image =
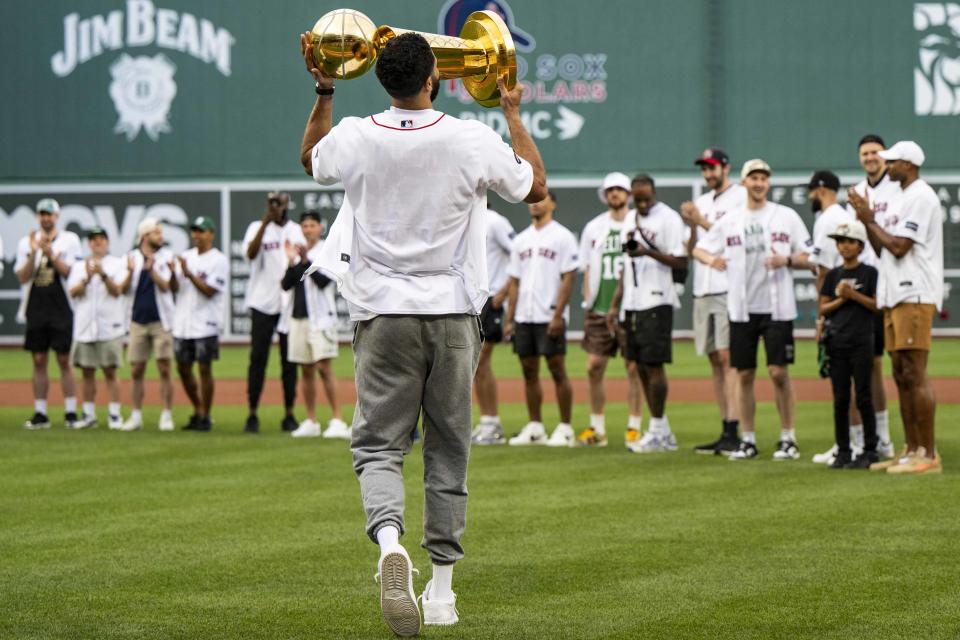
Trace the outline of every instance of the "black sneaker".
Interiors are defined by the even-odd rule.
[[[846,469],[853,461],[849,448],[847,451],[839,451],[831,464],[827,465],[828,468],[833,469]]]
[[[723,434],[719,439],[711,443],[700,445],[694,448],[696,454],[713,455],[729,455],[738,450],[741,442],[737,435]]]
[[[254,414],[250,414],[247,419],[245,424],[244,431],[246,433],[259,433],[260,424],[258,416]]]
[[[869,469],[872,464],[880,461],[880,455],[875,451],[865,451],[856,457],[844,467],[848,469]]]
[[[296,430],[299,426],[296,420],[292,415],[288,414],[283,419],[281,423],[281,430],[285,432],[291,432]]]
[[[197,418],[197,423],[193,430],[197,431],[206,432],[210,431],[212,427],[212,421],[209,415],[201,418]]]
[[[64,427],[67,429],[72,429],[77,428],[78,424],[81,422],[77,416],[76,412],[66,412],[64,419]]]
[[[694,450],[696,454],[710,455],[714,455],[718,454],[718,449],[725,439],[725,433],[720,438],[710,443],[695,446]]]
[[[756,444],[745,441],[741,441],[736,451],[733,451],[729,456],[729,460],[744,460],[757,458],[759,454]]]
[[[191,415],[187,423],[180,428],[183,430],[197,430],[197,426],[199,423],[199,417],[195,414],[191,414]]]
[[[778,461],[789,460],[796,460],[800,458],[799,448],[796,442],[792,440],[780,440],[777,445],[777,449],[773,455],[773,459]]]
[[[48,416],[46,414],[39,412],[35,412],[35,414],[23,424],[23,428],[29,430],[49,429],[51,426]]]

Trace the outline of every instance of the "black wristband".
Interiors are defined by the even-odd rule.
[[[332,96],[335,91],[335,86],[331,85],[329,88],[325,89],[320,86],[319,82],[315,82],[315,91],[317,95],[322,96]]]

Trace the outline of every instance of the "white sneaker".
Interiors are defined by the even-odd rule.
[[[437,599],[430,599],[429,595],[431,591],[432,584],[432,580],[427,583],[422,595],[420,597],[423,609],[423,624],[428,625],[448,626],[456,624],[459,620],[458,613],[455,607],[456,601],[456,594],[451,601],[445,601]]]
[[[159,421],[158,428],[161,431],[167,432],[168,431],[174,431],[175,427],[173,419],[171,414],[167,413],[162,413]]]
[[[120,430],[123,425],[123,419],[119,416],[108,416],[108,428],[111,430]]]
[[[547,437],[543,423],[538,422],[530,422],[517,434],[509,439],[510,446],[544,445],[547,441]]]
[[[320,426],[317,422],[307,419],[306,419],[300,423],[297,429],[290,433],[293,438],[306,438],[321,437],[321,430]]]
[[[838,447],[835,443],[829,450],[822,453],[816,454],[812,457],[812,463],[818,464],[831,465],[834,461],[838,452]]]
[[[556,427],[545,445],[552,447],[572,447],[575,445],[576,435],[571,425],[560,424]]]
[[[896,452],[893,443],[890,441],[882,441],[878,443],[876,450],[877,454],[882,458],[886,458],[888,459],[893,458]]]
[[[675,437],[672,432],[668,432],[664,433],[652,431],[648,431],[635,443],[628,445],[628,449],[635,453],[643,453],[664,452],[677,451],[678,445]]]
[[[136,418],[132,416],[126,420],[120,428],[119,430],[126,432],[134,431],[142,429],[143,425],[142,418]]]
[[[350,440],[352,436],[352,428],[342,420],[334,418],[328,422],[328,426],[326,430],[323,434],[323,439],[339,439]]]
[[[383,619],[396,635],[404,637],[418,635],[421,625],[421,617],[413,587],[413,570],[411,561],[403,546],[397,545],[394,551],[390,551],[383,555],[378,566],[379,571],[377,575],[381,586],[381,608]]]
[[[94,416],[84,414],[78,420],[74,421],[73,425],[73,429],[83,429],[98,428],[98,419]]]

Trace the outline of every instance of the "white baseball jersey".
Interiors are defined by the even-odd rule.
[[[703,194],[695,200],[695,204],[701,213],[711,225],[715,224],[728,213],[746,206],[747,190],[740,184],[732,183],[718,195],[714,189]],[[726,274],[694,260],[693,271],[693,297],[699,297],[726,293],[728,288]],[[707,232],[702,229],[697,229],[698,236],[703,237]]]
[[[629,258],[623,272],[623,295],[621,308],[626,311],[639,311],[665,305],[680,308],[680,301],[675,287],[671,268],[649,256]],[[662,202],[657,202],[644,217],[633,211],[629,213],[622,230],[621,242],[626,243],[631,236],[643,247],[652,248],[670,256],[687,257],[687,252],[684,243],[684,222],[677,212]]]
[[[179,284],[179,290],[176,297],[176,304],[173,327],[173,337],[180,339],[196,339],[219,335],[226,310],[226,295],[225,291],[229,270],[229,260],[218,248],[212,248],[200,255],[195,247],[184,253],[188,270],[205,283],[216,290],[215,294],[208,298],[196,288],[190,279],[184,277],[179,261],[176,264],[176,272]],[[279,280],[276,286],[280,288]]]
[[[935,305],[939,311],[942,307],[944,291],[943,220],[943,208],[936,193],[923,179],[918,179],[903,190],[898,210],[892,214],[887,214],[884,219],[888,232],[895,236],[908,238],[914,241],[913,247],[900,259],[884,248],[881,252],[877,300],[878,307],[893,307],[903,302],[914,302]]]
[[[335,285],[331,283],[321,290],[309,275],[304,280],[304,290],[307,312],[311,328],[318,330],[327,330],[334,329],[338,322],[335,297]],[[311,263],[318,258],[322,250],[324,241],[320,240],[307,253],[307,262]],[[290,295],[289,312],[284,315],[288,318],[292,315],[293,295]]]
[[[100,275],[93,275],[87,284],[83,295],[73,298],[74,308],[73,339],[77,342],[87,343],[110,340],[126,334],[125,299],[123,295],[114,296],[109,293],[103,280]],[[127,274],[126,260],[107,254],[100,262],[106,277],[118,286],[122,284]],[[72,266],[67,279],[68,290],[73,288],[87,278],[87,262],[93,258],[76,262]]]
[[[174,294],[169,290],[163,292],[154,284],[154,291],[155,301],[163,330],[172,330],[175,307]],[[133,256],[133,269],[130,288],[127,295],[125,320],[129,324],[132,318],[133,308],[138,284],[146,258],[138,248],[127,255]],[[171,276],[170,263],[175,261],[175,256],[169,249],[163,247],[156,252],[152,269],[162,281],[169,281]]]
[[[528,195],[533,183],[532,166],[514,153],[491,128],[475,120],[461,120],[431,109],[410,111],[391,107],[389,111],[365,118],[344,117],[312,150],[312,173],[319,184],[344,183],[346,207],[337,217],[352,213],[352,252],[346,254],[349,266],[340,291],[349,304],[353,319],[364,320],[379,314],[444,314],[479,313],[488,298],[489,286],[485,246],[486,191],[491,189],[510,202],[520,202]]]
[[[515,238],[508,268],[508,276],[519,279],[517,306],[513,320],[518,323],[549,323],[555,313],[562,275],[577,270],[578,262],[578,250],[576,238],[573,233],[553,219],[539,230],[532,224]],[[569,305],[563,309],[563,319],[569,321]]]
[[[622,221],[615,220],[608,210],[597,215],[588,222],[581,234],[579,253],[580,260],[579,271],[587,273],[587,295],[582,304],[584,309],[593,309],[596,303],[602,306],[610,300],[596,301],[605,283],[615,289],[620,279],[625,261],[625,257],[621,249],[621,233],[627,220],[636,212],[629,210]],[[612,293],[607,297],[612,299]]]
[[[866,197],[870,206],[875,209],[877,222],[888,232],[895,226],[903,193],[899,183],[891,180],[885,171],[880,180],[872,187],[866,178],[853,187],[860,196]],[[879,256],[868,243],[873,262],[867,263],[879,267]],[[848,204],[846,208],[850,215],[856,218],[856,211]],[[886,222],[889,215],[891,223]]]
[[[282,226],[274,222],[267,224],[258,254],[250,263],[250,272],[244,302],[245,307],[270,315],[279,314],[286,300],[280,284],[287,266],[287,259],[284,248],[284,241],[305,245],[300,225],[288,219]],[[248,226],[243,241],[243,253],[245,260],[247,250],[263,221],[255,221]]]
[[[508,280],[507,271],[513,240],[516,234],[508,219],[496,212],[488,209],[486,213],[486,251],[489,287],[489,294],[493,295],[502,288]]]
[[[788,256],[812,251],[812,240],[799,215],[793,209],[770,202],[758,211],[744,207],[729,213],[721,219],[698,241],[697,246],[715,255],[722,255],[727,261],[728,296],[727,301],[730,320],[734,322],[747,322],[751,313],[770,313],[773,320],[795,320],[797,313],[792,269],[785,266],[768,272],[763,266],[763,259],[775,255]],[[767,284],[752,296],[748,294],[750,274],[761,276],[760,282]],[[761,266],[750,271],[749,262]]]
[[[836,241],[828,236],[836,231],[837,227],[841,224],[856,221],[856,215],[849,209],[835,203],[818,214],[815,220],[813,230],[813,249],[810,257],[816,264],[829,270],[843,264],[843,260],[836,247]],[[869,242],[867,242],[860,256],[860,262],[872,266],[876,266],[878,259]]]
[[[71,267],[77,261],[82,260],[82,247],[78,236],[74,232],[59,230],[51,245],[52,254],[56,257],[60,257],[65,264]],[[14,270],[18,271],[26,264],[31,252],[30,243],[30,235],[20,239],[18,244]],[[17,322],[26,323],[26,309],[33,280],[21,285],[21,299],[17,314]],[[67,288],[66,278],[60,277],[61,282],[65,295],[72,308],[73,303]],[[43,253],[38,249],[34,257],[34,271],[39,267]]]

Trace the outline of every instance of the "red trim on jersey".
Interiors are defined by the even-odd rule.
[[[376,121],[373,115],[369,116],[373,123],[381,127],[393,130],[400,131],[414,131],[424,129],[432,126],[438,123],[446,114],[441,114],[439,118],[435,121],[429,124],[425,125],[421,127],[405,128],[394,127],[382,124]]]

